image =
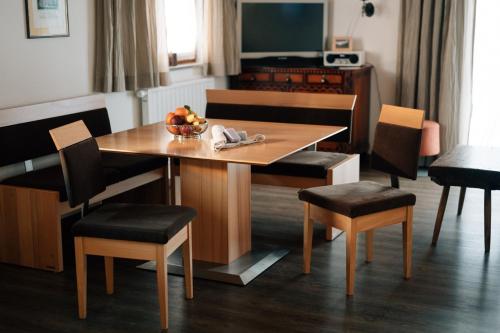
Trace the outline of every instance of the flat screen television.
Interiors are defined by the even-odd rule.
[[[288,57],[319,57],[325,46],[327,31],[327,0],[238,0],[238,23],[241,58]]]

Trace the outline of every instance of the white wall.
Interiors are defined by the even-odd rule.
[[[70,38],[26,39],[24,0],[3,1],[0,15],[0,108],[30,104],[84,95],[92,93],[94,46],[94,0],[69,0]],[[330,19],[329,36],[345,35],[352,20],[359,16],[356,27],[353,31],[355,49],[361,49],[367,51],[367,61],[375,66],[383,103],[393,103],[395,96],[395,81],[397,58],[398,27],[400,6],[399,0],[372,0],[376,8],[375,16],[370,18],[360,17],[361,1],[355,0],[330,0]],[[131,128],[140,124],[140,103],[133,92],[107,94],[106,99],[113,131]],[[201,68],[195,67],[172,70],[171,79],[172,83],[201,77]],[[371,137],[379,112],[375,75],[372,77],[371,110]],[[227,83],[224,78],[219,78],[216,83],[217,87],[225,87]]]
[[[391,104],[395,102],[395,91],[397,62],[398,38],[400,11],[400,0],[370,0],[375,6],[375,15],[371,17],[361,17],[361,0],[330,0],[331,17],[333,21],[330,27],[331,36],[338,35],[346,35],[349,24],[358,17],[357,24],[352,32],[354,49],[366,51],[367,62],[373,64],[378,77],[378,81],[382,103]],[[372,71],[371,91],[370,138],[374,136],[374,128],[379,116],[380,107],[377,94],[377,75]]]
[[[26,39],[24,0],[2,1],[0,16],[0,109],[10,107],[33,104],[91,94],[93,81],[94,45],[94,9],[95,2],[91,0],[71,0],[68,5],[69,11],[70,37],[35,39]],[[140,125],[140,105],[139,100],[133,92],[121,92],[117,93],[106,94],[106,102],[113,131],[125,130]],[[203,77],[200,67],[171,70],[171,83]],[[217,78],[216,87],[226,87],[226,78]]]
[[[92,94],[94,58],[94,9],[95,2],[91,0],[72,0],[68,2],[70,37],[30,39],[26,39],[25,8],[25,0],[20,0],[2,1],[0,14],[0,109],[4,108],[38,103]],[[139,104],[133,93],[115,93],[106,95],[106,101],[108,108],[113,131],[130,128],[138,125]]]
[[[94,1],[81,0],[77,1],[69,1],[69,23],[70,37],[34,39],[26,39],[25,0],[10,0],[1,2],[0,20],[0,108],[23,105],[89,94],[91,90],[93,61],[93,55]]]

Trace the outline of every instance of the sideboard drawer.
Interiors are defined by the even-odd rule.
[[[308,74],[307,77],[307,83],[320,84],[342,84],[342,75],[332,74]]]
[[[302,83],[304,80],[304,78],[302,74],[297,74],[279,73],[275,73],[274,76],[274,81],[279,82],[298,83]]]
[[[271,74],[269,73],[243,73],[238,76],[238,80],[241,81],[253,81],[262,82],[271,81]]]

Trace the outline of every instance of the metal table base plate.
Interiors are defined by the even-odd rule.
[[[245,286],[271,266],[289,253],[289,250],[281,249],[261,250],[257,249],[252,251],[227,265],[197,261],[193,261],[193,277],[212,280],[235,285]],[[181,252],[178,250],[168,258],[168,272],[175,275],[183,275],[183,270]],[[156,271],[156,261],[150,261],[136,267],[142,269]]]

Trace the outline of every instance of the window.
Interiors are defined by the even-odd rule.
[[[500,21],[497,14],[500,10],[500,1],[492,1],[477,1],[475,25],[473,72],[472,101],[473,106],[471,120],[469,136],[469,144],[474,145],[500,146],[500,132],[498,129],[500,122],[500,111],[498,107],[498,79],[500,76],[500,67],[496,64],[500,50],[500,41],[497,34],[500,30]]]
[[[165,12],[167,35],[167,48],[169,53],[177,53],[177,63],[195,62],[196,60],[199,18],[196,0],[165,0]]]

